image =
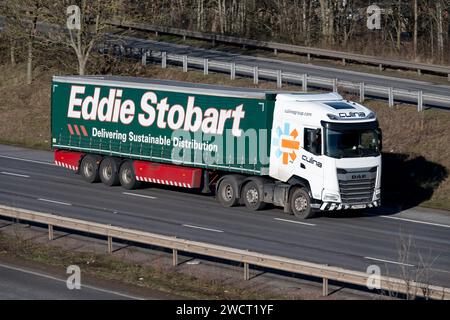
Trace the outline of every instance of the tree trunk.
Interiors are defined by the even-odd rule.
[[[12,68],[13,66],[14,68],[16,64],[15,53],[15,49],[16,43],[13,39],[13,41],[11,41],[10,54],[10,59]]]
[[[87,59],[83,57],[79,57],[78,59],[79,61],[79,75],[83,76],[84,74],[85,76],[85,71]]]
[[[26,80],[28,85],[31,84],[32,80],[32,76],[33,60],[33,41],[31,38],[28,40],[28,44],[27,63],[27,73]]]
[[[444,35],[443,26],[443,13],[441,0],[437,0],[436,3],[436,21],[437,27],[436,25],[437,37],[438,57],[439,61],[441,61],[443,57],[444,47],[444,42],[443,33]]]
[[[397,16],[397,41],[396,48],[397,46],[397,51],[400,52],[401,48],[401,39],[402,25],[401,16],[402,18],[401,11],[401,0],[398,1]]]
[[[417,0],[413,0],[413,12],[414,18],[413,43],[413,47],[414,57],[417,57],[417,52],[418,42],[417,44],[418,38],[418,5]]]

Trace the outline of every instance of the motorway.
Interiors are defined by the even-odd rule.
[[[36,271],[26,268],[0,263],[0,300],[60,300],[121,300],[138,299],[134,297],[114,291],[104,289],[89,285],[81,284],[81,289],[75,289],[69,290],[66,285],[66,279],[46,273]]]
[[[402,271],[413,272],[425,264],[430,276],[429,283],[450,287],[450,212],[416,208],[398,212],[384,208],[358,215],[342,215],[337,213],[305,221],[299,221],[275,207],[255,214],[242,207],[232,208],[222,208],[213,197],[177,189],[149,185],[139,190],[127,191],[119,187],[107,187],[102,184],[87,184],[78,175],[52,164],[52,152],[32,150],[0,145],[0,204],[56,214],[188,239],[287,257],[360,271],[365,271],[369,265],[375,264],[381,267],[383,275],[399,276]],[[410,238],[412,243],[407,260],[399,260],[401,244]]]
[[[327,78],[335,78],[341,80],[351,81],[357,83],[362,82],[370,84],[414,91],[421,91],[440,95],[450,97],[450,85],[438,84],[404,78],[400,78],[353,71],[336,68],[319,66],[295,62],[236,54],[227,52],[201,48],[185,45],[149,40],[126,36],[115,35],[110,37],[115,40],[113,41],[124,46],[160,51],[165,51],[172,54],[185,55],[193,57],[198,57],[227,62],[235,61],[237,64],[241,64],[249,66],[258,66],[262,68],[302,74]]]

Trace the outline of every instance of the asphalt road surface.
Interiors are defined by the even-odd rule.
[[[301,221],[283,213],[282,209],[275,208],[256,213],[250,212],[244,207],[222,208],[213,197],[197,194],[180,189],[148,185],[141,190],[127,191],[119,187],[108,187],[102,184],[88,184],[79,176],[65,169],[53,165],[52,153],[0,145],[0,204],[13,206],[141,230],[193,240],[293,258],[365,272],[369,265],[377,264],[385,275],[401,277],[402,272],[414,272],[425,265],[429,275],[425,281],[435,284],[450,287],[450,212],[416,208],[398,212],[387,208],[382,208],[357,215],[344,215],[336,213],[305,221]],[[401,246],[411,238],[411,246],[408,252],[408,259],[400,260]]]
[[[81,289],[76,289],[68,290],[66,283],[66,279],[45,273],[35,271],[25,268],[0,263],[0,300],[84,300],[122,300],[136,299],[138,298],[121,293],[100,288],[81,284]]]

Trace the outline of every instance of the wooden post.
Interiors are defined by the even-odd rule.
[[[147,64],[147,52],[142,52],[142,58],[141,56],[142,62],[142,66],[146,66]]]

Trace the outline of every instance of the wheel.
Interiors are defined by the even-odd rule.
[[[99,169],[99,175],[101,180],[105,185],[110,186],[115,186],[119,184],[118,163],[118,160],[115,159],[111,157],[105,157],[101,163]]]
[[[311,207],[311,199],[308,193],[305,189],[301,188],[295,188],[292,192],[289,200],[292,213],[297,217],[301,219],[307,219],[313,217],[314,213]]]
[[[232,207],[237,205],[239,201],[238,196],[237,198],[238,192],[237,188],[238,184],[237,182],[232,180],[232,178],[226,177],[220,182],[217,192],[217,197],[219,202],[225,207]]]
[[[92,183],[98,182],[100,181],[99,176],[99,164],[101,160],[101,157],[97,156],[90,155],[86,155],[82,160],[81,162],[80,169],[80,173],[81,175],[87,182]]]
[[[255,211],[260,210],[264,208],[266,204],[263,200],[263,195],[261,191],[261,189],[255,181],[250,181],[244,186],[242,194],[242,199],[246,207],[250,210]]]
[[[131,161],[126,161],[121,165],[119,173],[119,180],[122,187],[129,190],[135,189],[139,187],[141,182],[137,180],[134,171],[133,165]]]

